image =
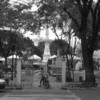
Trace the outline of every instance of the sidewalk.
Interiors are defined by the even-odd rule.
[[[62,85],[62,84],[61,82],[57,82],[51,78],[49,81],[50,81],[50,85],[51,85],[50,89],[45,89],[42,87],[38,87],[39,85],[39,81],[40,81],[38,77],[38,75],[37,73],[33,80],[33,83],[29,85],[31,86],[29,87],[27,87],[27,85],[20,90],[12,89],[14,90],[10,91],[12,94],[13,95],[27,95],[25,96],[29,95],[30,96],[34,94],[43,94],[47,95],[48,93],[54,95],[52,94],[57,94],[57,93],[61,95],[61,94],[69,96],[67,95],[72,94],[77,94],[75,95],[79,97],[82,98],[78,100],[82,100],[100,100],[100,81],[98,81],[98,87],[92,88],[78,88],[80,87],[76,88],[77,87],[73,88],[68,88],[65,90],[61,89]],[[75,100],[75,99],[63,99],[66,100]],[[62,99],[53,99],[54,100],[64,100]],[[34,99],[30,99],[28,100],[32,100]],[[39,100],[41,99],[37,99],[35,100]],[[51,100],[51,99],[47,99],[47,100]],[[17,100],[19,99],[14,99]],[[12,100],[14,100],[13,98]],[[22,98],[21,100],[23,100]],[[76,99],[77,100],[79,99]]]
[[[76,89],[71,90],[71,91],[81,98],[83,100],[100,100],[100,87],[96,87],[98,88],[88,88],[80,90]]]
[[[56,88],[45,89],[41,87],[42,88],[33,87],[35,88],[27,89],[15,90],[15,89],[11,91],[6,95],[4,97],[0,98],[0,100],[82,100],[80,98],[70,91],[68,90],[63,90],[58,88],[54,89]]]
[[[22,98],[21,100],[24,100],[23,97],[27,97],[27,98],[29,97],[40,96],[40,98],[42,99],[35,99],[38,100],[43,100],[44,97],[47,96],[47,99],[44,100],[52,100],[51,97],[53,97],[55,93],[55,97],[56,95],[57,97],[58,98],[60,94],[61,97],[61,95],[66,96],[67,99],[54,99],[53,100],[100,100],[100,87],[90,88],[79,89],[63,90],[59,88],[58,89],[56,82],[54,85],[52,82],[53,87],[55,87],[55,88],[45,89],[41,87],[37,87],[29,88],[31,89],[26,88],[19,90],[15,90],[15,89],[9,92],[11,92],[11,93],[9,97],[10,98],[11,98],[11,100],[14,100],[14,98],[15,96],[16,98],[15,100],[19,100]],[[73,96],[74,94],[74,98],[76,96],[80,98],[81,99],[72,99],[73,98]],[[10,99],[2,99],[5,100],[10,100]],[[34,99],[27,99],[30,100],[36,100]],[[41,98],[42,95],[43,98]],[[20,98],[18,99],[17,97],[18,97]],[[72,97],[68,97],[71,96],[72,96]],[[68,98],[72,98],[70,99]],[[0,100],[2,100],[1,98]],[[26,98],[25,100],[27,100]],[[56,87],[55,86],[56,84]]]

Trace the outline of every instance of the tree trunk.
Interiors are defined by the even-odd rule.
[[[5,57],[5,68],[7,68],[7,57]]]
[[[72,81],[70,69],[71,69],[70,66],[71,68],[70,63],[70,59],[68,59],[68,55],[66,54],[67,61],[66,64],[67,69],[66,70],[66,81],[71,82]]]
[[[7,57],[5,57],[5,67],[6,77],[8,72],[7,70],[8,66],[7,65]]]
[[[89,86],[94,86],[95,84],[95,77],[94,72],[93,59],[93,52],[92,48],[88,48],[89,44],[88,46],[85,41],[83,42],[82,43],[82,51],[83,57],[83,61],[84,65],[83,63],[85,70],[85,83]]]
[[[95,84],[94,68],[93,63],[93,47],[89,44],[91,44],[90,41],[91,40],[87,33],[87,16],[83,17],[85,16],[82,16],[82,19],[81,22],[82,20],[81,25],[81,32],[80,30],[81,34],[81,39],[82,49],[83,63],[85,70],[85,82],[87,86],[94,86]]]

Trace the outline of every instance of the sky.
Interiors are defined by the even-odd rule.
[[[11,3],[13,3],[17,1],[17,2],[22,3],[27,3],[33,0],[10,0]]]
[[[40,35],[33,35],[35,34],[31,32],[27,32],[25,35],[27,38],[27,36],[31,38],[32,39],[39,37],[43,39],[47,38],[46,37],[46,30],[44,29],[45,30],[41,30],[39,34]],[[53,39],[58,38],[56,36],[50,28],[48,30],[49,35],[49,39],[51,40],[55,40]],[[60,31],[58,31],[58,34],[60,34]]]

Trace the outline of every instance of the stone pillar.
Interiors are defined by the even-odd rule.
[[[66,81],[66,62],[64,60],[62,63],[62,85],[65,85]]]
[[[17,61],[16,72],[17,70],[16,80],[17,82],[16,81],[17,87],[17,88],[21,88],[22,84],[21,83],[21,59],[18,59]]]

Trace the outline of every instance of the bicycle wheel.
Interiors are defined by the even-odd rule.
[[[44,86],[46,89],[49,88],[49,83],[50,82],[46,81],[44,82]]]

